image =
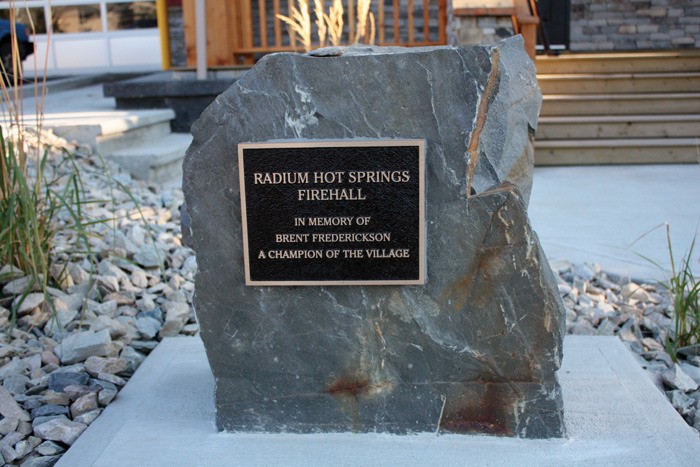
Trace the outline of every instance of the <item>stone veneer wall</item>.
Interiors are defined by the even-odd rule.
[[[577,51],[630,50],[691,48],[700,47],[700,0],[571,0],[570,50]]]
[[[448,21],[448,43],[452,45],[468,45],[487,44],[495,42],[514,35],[514,29],[511,17],[507,16],[466,16],[450,15]]]
[[[173,67],[186,67],[186,49],[184,35],[184,28],[182,10],[182,6],[168,7],[169,37],[170,39],[171,63]]]

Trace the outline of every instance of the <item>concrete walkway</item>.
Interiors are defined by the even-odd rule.
[[[650,279],[663,280],[667,275],[641,256],[646,257],[670,270],[665,228],[656,226],[669,222],[676,263],[687,250],[696,236],[700,239],[700,165],[649,165],[640,166],[536,167],[529,211],[531,222],[549,259],[600,263],[604,270],[627,276]],[[700,244],[694,251],[692,264],[696,275],[700,275]]]
[[[82,435],[58,463],[58,467],[151,465],[160,466],[332,466],[522,465],[656,465],[675,466],[696,465],[700,455],[700,439],[676,412],[617,338],[566,336],[563,365],[559,375],[564,401],[564,413],[568,434],[565,439],[532,440],[486,436],[420,434],[408,436],[380,434],[286,434],[218,433],[214,425],[213,380],[201,340],[193,337],[165,339],[148,358],[116,399]]]

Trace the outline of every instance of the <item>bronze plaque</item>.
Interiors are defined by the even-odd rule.
[[[425,140],[380,140],[301,141],[262,143],[240,143],[238,147],[246,285],[256,286],[297,285],[388,285],[425,283]]]

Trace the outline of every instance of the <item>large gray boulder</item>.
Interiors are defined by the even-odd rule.
[[[347,49],[335,56],[269,55],[216,100],[193,127],[194,139],[184,164],[184,187],[199,270],[196,280],[195,306],[208,358],[216,380],[217,425],[224,430],[315,432],[319,431],[470,432],[537,438],[556,437],[564,434],[561,393],[555,375],[561,361],[563,309],[549,265],[528,222],[524,194],[530,191],[532,162],[527,150],[529,134],[535,128],[540,100],[533,67],[517,38],[491,46],[422,49],[378,48]],[[426,204],[427,284],[420,286],[245,287],[244,281],[240,195],[236,148],[238,143],[301,138],[426,138]],[[473,186],[478,195],[467,197],[468,149],[473,134],[480,134]],[[490,77],[492,56],[499,60],[497,75]],[[487,94],[489,105],[480,102]]]

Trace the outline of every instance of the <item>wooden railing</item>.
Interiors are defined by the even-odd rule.
[[[264,54],[282,51],[303,51],[300,41],[290,36],[286,25],[277,15],[291,16],[291,7],[298,5],[292,0],[206,0],[207,44],[208,66],[213,67],[253,63]],[[375,44],[380,45],[422,46],[446,44],[447,0],[373,0],[370,7],[375,19]],[[188,66],[194,66],[196,62],[194,0],[183,0],[183,15]],[[351,44],[355,34],[357,0],[343,0],[344,14],[343,45]],[[313,4],[311,0],[310,13],[312,24],[312,37],[318,47]],[[331,0],[324,0],[326,12],[331,5]]]

